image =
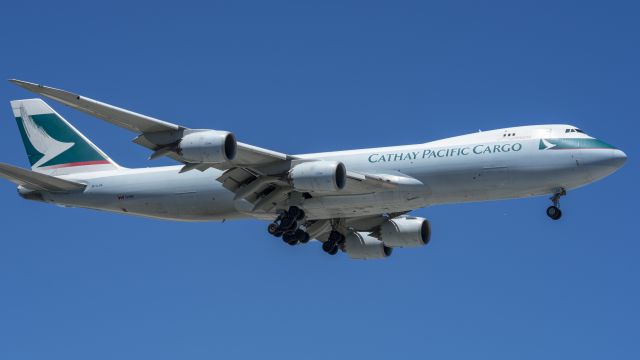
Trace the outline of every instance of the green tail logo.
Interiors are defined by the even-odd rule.
[[[99,151],[78,132],[55,113],[33,114],[28,113],[29,109],[21,106],[16,118],[17,124],[32,168],[57,168],[89,165],[112,164],[106,156]]]
[[[34,167],[40,167],[44,164],[55,158],[75,145],[73,142],[61,142],[53,138],[27,114],[23,106],[20,109],[21,117],[24,133],[27,139],[34,149],[39,154],[29,154],[30,159],[40,156],[40,158],[31,165]]]

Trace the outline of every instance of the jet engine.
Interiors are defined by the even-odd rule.
[[[417,217],[401,217],[389,220],[380,226],[379,237],[382,242],[387,246],[392,247],[417,247],[425,245],[429,242],[431,234],[431,229],[429,221],[423,218]]]
[[[295,190],[306,192],[334,192],[343,189],[346,184],[346,168],[341,162],[333,161],[311,161],[301,163],[293,167],[289,173],[289,178]]]
[[[237,143],[234,135],[230,132],[210,130],[189,133],[180,140],[177,149],[177,153],[182,156],[185,161],[191,163],[221,163],[235,159],[237,148]]]
[[[391,255],[393,249],[387,246],[381,241],[371,236],[364,232],[351,232],[345,237],[344,250],[352,259],[379,259],[387,257]]]

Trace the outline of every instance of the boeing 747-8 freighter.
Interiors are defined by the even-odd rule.
[[[396,247],[419,247],[428,243],[431,235],[430,223],[426,219],[409,215],[412,210],[432,205],[550,195],[552,203],[545,212],[553,221],[561,218],[560,199],[568,191],[606,177],[625,164],[625,153],[571,125],[554,124],[513,127],[475,133],[419,144],[310,154],[290,155],[235,141],[236,136],[228,131],[190,128],[133,112],[62,90],[18,80],[9,80],[21,87],[136,133],[135,143],[151,150],[150,160],[166,155],[181,164],[176,166],[135,169],[121,167],[57,113],[41,99],[14,100],[11,105],[31,166],[31,170],[0,163],[0,176],[17,184],[22,198],[56,204],[178,221],[217,221],[245,218],[269,220],[268,232],[291,245],[307,243],[311,239],[319,239],[325,252],[334,255],[340,250],[357,259],[387,258]]]

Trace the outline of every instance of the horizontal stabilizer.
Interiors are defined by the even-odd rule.
[[[4,163],[0,163],[0,178],[4,178],[18,185],[20,185],[33,190],[37,190],[60,193],[65,192],[82,191],[86,186],[86,185],[62,179],[10,165]]]

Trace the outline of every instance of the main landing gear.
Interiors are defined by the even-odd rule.
[[[329,235],[329,237],[327,241],[323,243],[322,247],[323,251],[324,251],[330,255],[334,255],[337,254],[338,250],[344,246],[345,240],[345,236],[341,233],[335,230],[332,230]]]
[[[549,217],[554,220],[557,220],[561,218],[562,214],[562,213],[559,207],[560,205],[560,198],[565,195],[566,195],[566,191],[564,189],[560,189],[562,190],[558,192],[553,195],[550,199],[553,203],[553,205],[547,208],[546,212]]]
[[[280,214],[273,223],[269,224],[268,231],[271,235],[278,237],[282,237],[283,241],[292,246],[301,243],[306,243],[311,239],[307,232],[300,228],[302,220],[305,218],[305,214],[303,210],[293,205],[292,207]]]
[[[268,232],[275,237],[281,237],[284,242],[290,245],[304,244],[310,241],[310,236],[308,231],[319,224],[305,221],[305,212],[301,209],[295,206],[291,206],[288,210],[281,213],[272,223],[268,225]],[[332,230],[329,234],[329,238],[322,244],[323,251],[331,255],[337,254],[339,250],[344,250],[345,237],[342,233],[336,229],[341,228],[339,222],[331,221]]]

